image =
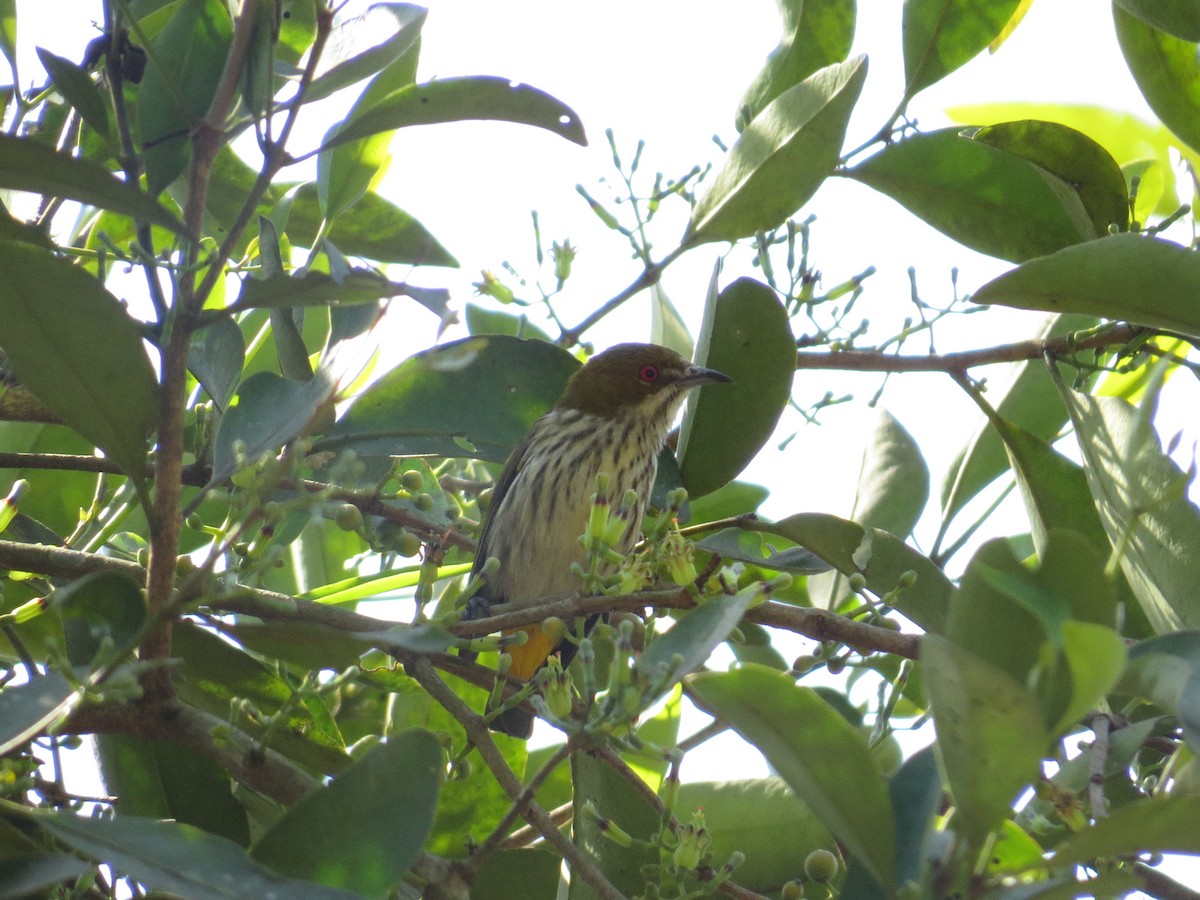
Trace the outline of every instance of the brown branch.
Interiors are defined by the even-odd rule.
[[[1141,862],[1134,862],[1133,867],[1135,872],[1144,882],[1143,891],[1150,896],[1162,900],[1200,900],[1200,893],[1174,880],[1151,866]]]
[[[67,720],[62,731],[77,734],[121,733],[143,740],[163,739],[194,750],[218,763],[237,781],[282,803],[290,806],[320,786],[320,782],[297,767],[283,755],[260,744],[225,720],[176,701],[161,704],[134,706],[100,705],[82,707]]]
[[[22,469],[55,470],[124,475],[126,472],[109,459],[102,457],[66,454],[15,452],[0,452],[0,469]]]
[[[1120,324],[1079,340],[1074,340],[1069,336],[1029,340],[987,348],[941,354],[915,355],[889,355],[876,350],[833,350],[825,352],[801,351],[797,353],[796,369],[825,369],[874,372],[962,372],[977,366],[1041,359],[1045,353],[1063,355],[1078,351],[1123,345],[1146,332],[1141,326]]]

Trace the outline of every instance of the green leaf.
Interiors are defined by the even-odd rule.
[[[184,171],[190,155],[190,130],[206,114],[220,80],[230,46],[232,24],[227,7],[221,0],[181,0],[170,20],[154,39],[147,69],[139,89],[136,107],[141,133],[148,191],[156,197]]]
[[[1140,642],[1130,649],[1127,664],[1118,687],[1119,692],[1148,700],[1160,709],[1178,719],[1185,739],[1195,754],[1200,752],[1200,708],[1197,703],[1200,692],[1200,632],[1187,631],[1172,633]]]
[[[814,813],[799,800],[782,778],[768,778],[706,782],[691,782],[680,785],[674,813],[683,820],[695,809],[702,809],[715,868],[723,865],[734,851],[744,852],[746,859],[736,870],[735,880],[740,887],[754,892],[777,894],[785,883],[798,876],[798,863],[815,849],[833,849],[833,838]]]
[[[252,853],[254,859],[281,873],[371,897],[381,896],[397,884],[420,851],[431,825],[444,768],[444,754],[440,742],[428,731],[416,729],[393,735],[342,772],[328,786],[305,797],[256,843]]]
[[[363,139],[346,143],[318,154],[317,179],[322,210],[327,220],[332,220],[356,203],[386,168],[390,160],[389,149],[394,132],[381,132]],[[411,30],[415,35],[405,52],[381,71],[364,90],[347,115],[330,129],[325,139],[329,140],[343,127],[395,90],[411,85],[414,81],[420,44],[419,35],[425,21],[426,10],[411,6],[411,13],[405,17],[398,40]]]
[[[762,568],[806,574],[814,574],[829,571],[830,565],[815,554],[803,548],[787,547],[781,550],[765,539],[762,532],[732,527],[705,535],[695,545],[700,549],[719,555],[722,559],[745,562]]]
[[[23,900],[30,897],[54,896],[48,893],[48,889],[67,881],[77,881],[92,872],[92,865],[73,856],[47,853],[27,856],[9,855],[0,860],[0,900]]]
[[[188,358],[189,369],[206,390],[218,410],[222,411],[226,409],[241,376],[245,359],[245,341],[241,330],[231,318],[223,317],[195,331],[192,336]]]
[[[59,92],[78,112],[85,122],[97,131],[106,140],[109,136],[110,125],[107,106],[99,90],[86,71],[72,62],[39,47],[37,51],[38,57]]]
[[[4,686],[0,692],[0,755],[22,747],[54,723],[63,718],[80,702],[81,696],[69,682],[56,672],[49,672],[25,684]]]
[[[709,299],[695,357],[698,364],[719,370],[733,379],[733,384],[716,385],[695,393],[689,400],[678,444],[681,477],[690,496],[699,497],[716,490],[736,477],[769,439],[789,399],[795,369],[796,349],[786,311],[772,288],[752,279],[742,277]]]
[[[146,623],[146,604],[141,587],[124,573],[100,571],[90,573],[55,590],[48,599],[48,605],[63,617],[69,659],[75,667],[88,667],[113,660],[99,658],[100,650],[107,649],[108,655],[127,653],[139,637]]]
[[[6,274],[0,282],[0,331],[5,349],[21,383],[78,432],[90,440],[137,482],[144,478],[148,437],[158,418],[158,385],[145,350],[140,326],[126,312],[122,305],[85,271],[36,247],[17,243],[0,243],[0,270]]]
[[[1200,796],[1179,796],[1169,798],[1139,800],[1113,810],[1091,827],[1071,834],[1055,847],[1048,864],[1055,867],[1081,865],[1101,857],[1112,857],[1152,852],[1200,854],[1200,829],[1195,828],[1200,816]]]
[[[1004,389],[994,409],[999,418],[1045,441],[1056,437],[1068,417],[1042,360],[1028,360],[1017,365],[1011,381]],[[985,423],[972,440],[959,453],[954,463],[948,468],[941,495],[943,521],[948,524],[961,509],[984,488],[1010,467],[1005,443],[992,420]],[[1040,341],[1093,327],[1098,323],[1095,317],[1063,315],[1048,318],[1036,336]],[[989,384],[988,398],[995,404],[995,389]]]
[[[302,708],[296,708],[293,690],[265,665],[211,632],[186,623],[177,623],[173,631],[173,655],[182,660],[177,670],[176,685],[184,701],[224,720],[229,716],[231,702],[237,697],[247,700],[270,717],[286,707],[279,722],[272,727],[250,719],[239,721],[239,728],[308,769],[325,774],[333,774],[344,769],[351,761],[344,751],[315,729],[310,715]],[[325,667],[332,668],[338,659],[336,642]]]
[[[246,810],[230,790],[231,780],[228,772],[213,760],[200,754],[197,750],[164,740],[151,740],[120,733],[95,735],[96,752],[105,789],[110,795],[118,797],[122,814],[159,819],[172,819],[229,839],[243,847],[249,844],[250,836]]]
[[[1070,701],[1051,730],[1054,734],[1065,732],[1099,704],[1120,679],[1126,660],[1125,640],[1114,629],[1092,623],[1070,620],[1061,624],[1063,649],[1070,675]]]
[[[275,17],[278,12],[283,12],[274,4],[260,4],[255,7],[255,19],[248,47],[245,52],[240,78],[240,87],[245,104],[257,121],[263,119],[269,111],[277,85],[274,70]],[[288,9],[289,18],[292,10]]]
[[[1200,41],[1200,9],[1190,0],[1115,0],[1115,5],[1149,25],[1183,40],[1193,42]]]
[[[190,900],[231,900],[253,896],[301,896],[315,900],[362,900],[359,894],[286,878],[251,860],[237,844],[188,825],[133,817],[87,818],[67,812],[42,812],[35,817],[37,824],[60,841],[83,855],[111,866],[115,872],[152,889],[186,897]]]
[[[720,643],[725,641],[741,619],[747,609],[764,595],[764,583],[756,582],[744,588],[732,597],[718,597],[686,612],[676,620],[670,629],[650,643],[634,664],[636,673],[647,682],[656,684],[657,694],[645,698],[645,705],[650,704],[686,675],[701,667]],[[666,684],[659,681],[661,675],[670,672],[672,677]]]
[[[545,342],[497,335],[451,342],[407,359],[358,396],[328,435],[314,443],[317,449],[352,447],[361,455],[474,457],[502,462],[531,424],[555,403],[579,364],[568,352]]]
[[[929,472],[918,445],[900,423],[888,411],[882,411],[875,430],[864,452],[851,519],[863,525],[887,531],[901,538],[908,537],[927,504],[929,489]]]
[[[741,481],[732,481],[717,490],[702,497],[689,500],[692,515],[689,522],[695,524],[713,521],[756,511],[771,493],[766,487]]]
[[[1200,543],[1200,510],[1185,496],[1189,478],[1162,450],[1152,427],[1148,426],[1150,408],[1141,411],[1119,398],[1094,397],[1060,386],[1077,434],[1091,491],[1110,542],[1119,551],[1121,568],[1155,631],[1161,633],[1200,626],[1200,608],[1194,588],[1200,575],[1200,558],[1190,549]]]
[[[796,685],[789,676],[752,664],[726,673],[707,672],[691,676],[687,682],[699,700],[761,752],[795,792],[855,858],[861,860],[877,880],[889,890],[894,886],[895,834],[885,781],[862,736],[811,689]]]
[[[1123,320],[1192,335],[1200,334],[1200,310],[1192,300],[1200,286],[1200,255],[1161,238],[1124,234],[1105,237],[1064,249],[1039,259],[1031,260],[983,285],[972,297],[974,302],[1088,315]]]
[[[318,73],[305,95],[305,100],[310,103],[328,96],[334,92],[380,72],[413,48],[420,35],[420,28],[409,28],[412,23],[422,21],[428,10],[412,4],[386,2],[372,4],[363,14],[338,23],[328,52],[323,55]]]
[[[985,254],[1016,261],[1042,255],[1096,237],[1096,231],[1077,193],[1062,179],[1020,157],[963,136],[960,128],[950,128],[912,136],[890,145],[848,171],[848,175],[893,198],[913,214],[956,241]]]
[[[1129,221],[1129,201],[1125,178],[1118,164],[1104,147],[1081,132],[1054,122],[1026,120],[982,127],[972,133],[971,138],[1020,157],[1063,180],[1077,194],[1093,225],[1097,235],[1106,235],[1113,224],[1121,231],[1127,230]]]
[[[876,529],[864,529],[861,525],[828,515],[811,513],[794,515],[778,522],[756,524],[754,529],[782,536],[810,550],[847,576],[861,571],[866,580],[866,588],[879,597],[895,590],[902,574],[911,571],[918,577],[913,585],[900,591],[891,601],[894,608],[928,632],[943,632],[955,587],[938,566],[893,535]]]
[[[1126,11],[1117,3],[1112,7],[1117,38],[1129,69],[1148,104],[1162,122],[1181,140],[1194,150],[1200,150],[1200,62],[1197,58],[1197,44],[1159,30]]]
[[[0,51],[8,62],[12,71],[12,81],[14,85],[19,83],[17,47],[17,17],[16,0],[0,0]]]
[[[945,111],[953,121],[969,125],[986,125],[1026,119],[1057,122],[1086,134],[1106,149],[1123,168],[1136,163],[1150,166],[1150,171],[1142,173],[1142,182],[1138,192],[1137,217],[1144,222],[1153,210],[1159,215],[1170,215],[1178,205],[1171,151],[1180,142],[1159,122],[1150,123],[1129,113],[1094,105],[1027,102],[1002,102],[954,106]]]
[[[896,883],[902,885],[910,882],[919,884],[928,859],[927,841],[944,794],[934,746],[928,747],[915,754],[904,763],[889,782],[889,795],[896,825]],[[841,891],[842,896],[859,900],[885,900],[889,897],[870,876],[865,867],[851,863]]]
[[[580,119],[568,106],[538,89],[502,78],[489,76],[448,77],[402,88],[372,106],[328,139],[321,149],[327,150],[358,139],[408,126],[470,120],[500,120],[540,127],[580,145],[587,145],[587,140]]]
[[[694,343],[685,321],[666,294],[660,283],[656,283],[650,286],[651,314],[651,327],[650,342],[671,348],[685,358],[693,358]]]
[[[534,898],[555,896],[559,884],[562,858],[554,853],[538,849],[510,849],[491,854],[477,871],[470,888],[471,900],[507,900],[519,896]]]
[[[642,896],[648,881],[642,867],[659,864],[659,850],[645,843],[622,846],[607,835],[596,815],[612,822],[628,834],[643,842],[660,831],[660,815],[640,792],[602,760],[580,751],[571,754],[573,800],[572,839],[623,897]],[[568,900],[595,900],[599,895],[578,873],[572,872]],[[587,809],[594,806],[595,814]]]
[[[991,831],[1010,815],[1012,804],[1022,788],[1038,780],[1042,755],[1049,740],[1042,714],[1032,693],[1011,675],[937,635],[926,634],[922,643],[922,660],[942,761],[963,829],[974,846],[981,846]]]
[[[175,215],[136,187],[119,180],[101,166],[88,160],[74,158],[56,151],[40,142],[0,134],[0,187],[66,198],[125,215],[185,234],[185,228]]]
[[[401,282],[394,282],[369,269],[355,268],[337,278],[325,273],[308,270],[292,275],[281,272],[262,278],[247,278],[243,281],[237,301],[229,311],[239,311],[258,307],[277,308],[368,303],[382,298],[413,294],[417,290]]]
[[[494,310],[472,303],[467,303],[465,311],[466,322],[469,333],[473,336],[498,334],[527,339],[533,338],[552,343],[548,335],[539,327],[531,323],[525,314],[514,315]]]
[[[705,193],[694,206],[684,244],[693,245],[714,241],[734,241],[779,227],[811,197],[837,165],[849,119],[865,81],[867,66],[864,55],[852,60],[825,67],[778,96],[747,125]]]
[[[805,2],[801,0],[777,0],[783,20],[783,34],[779,44],[770,54],[765,65],[741,99],[738,109],[737,121],[740,130],[779,95],[825,66],[844,61],[850,52],[855,30],[856,4],[851,0],[825,0],[821,2]]]
[[[909,0],[904,5],[902,27],[905,74],[905,100],[910,99],[923,89],[935,83],[985,50],[1000,34],[1018,8],[1019,0]]]

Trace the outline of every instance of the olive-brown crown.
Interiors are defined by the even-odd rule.
[[[729,377],[715,370],[693,365],[675,351],[659,345],[635,343],[625,343],[613,347],[595,356],[572,376],[556,408],[568,408],[594,415],[611,418],[665,392],[680,394],[691,388],[707,383],[732,381]],[[663,409],[662,404],[654,403],[646,407],[652,410]]]

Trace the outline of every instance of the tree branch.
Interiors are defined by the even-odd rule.
[[[1063,355],[1078,351],[1122,345],[1145,333],[1144,327],[1127,324],[1117,324],[1077,341],[1068,336],[1023,341],[994,347],[940,354],[916,355],[889,355],[876,350],[799,351],[797,355],[796,369],[823,369],[877,372],[962,372],[977,366],[1041,359],[1046,352]]]

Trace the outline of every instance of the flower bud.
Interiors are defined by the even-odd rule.
[[[490,296],[503,304],[508,304],[514,301],[514,294],[512,290],[497,279],[495,275],[489,271],[484,270],[480,273],[483,281],[472,283],[478,295]]]

